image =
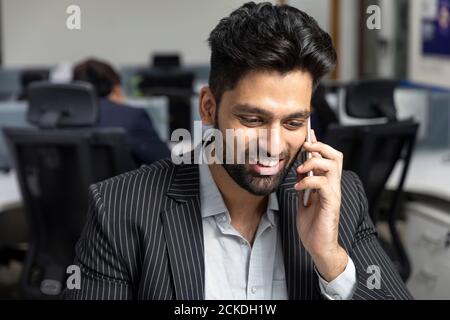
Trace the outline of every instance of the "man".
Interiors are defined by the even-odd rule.
[[[154,128],[151,120],[144,109],[130,107],[125,105],[125,99],[120,82],[120,76],[108,63],[95,59],[88,59],[75,66],[73,74],[73,79],[79,81],[83,81],[91,83],[96,89],[100,105],[100,113],[97,127],[123,127],[126,131],[128,144],[133,157],[138,165],[149,164],[169,156],[170,152],[166,144],[162,142]]]
[[[375,229],[368,215],[367,201],[360,181],[354,173],[342,171],[342,154],[328,146],[317,142],[305,143],[311,98],[314,86],[335,64],[336,56],[329,35],[322,31],[311,17],[289,6],[275,6],[269,3],[247,3],[222,20],[209,36],[209,43],[212,51],[209,85],[201,90],[200,108],[203,124],[214,127],[226,136],[226,130],[241,131],[246,137],[259,139],[260,129],[271,130],[270,141],[266,141],[267,154],[251,164],[248,144],[245,150],[245,164],[228,163],[176,165],[168,159],[92,186],[91,217],[77,247],[77,262],[82,271],[81,290],[66,290],[67,297],[77,299],[392,299],[408,299],[410,295],[378,242]],[[302,146],[315,156],[299,167],[296,159]],[[313,189],[310,206],[303,207],[303,193],[304,189]],[[235,140],[226,140],[226,146],[235,145]],[[308,171],[314,171],[315,177],[305,177]]]

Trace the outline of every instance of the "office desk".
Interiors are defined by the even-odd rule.
[[[9,156],[9,152],[2,130],[3,127],[30,127],[30,124],[27,123],[26,118],[27,103],[22,101],[7,101],[3,102],[0,102],[0,168],[9,168],[11,165],[11,160]]]
[[[16,208],[22,206],[22,198],[19,187],[15,171],[12,170],[8,173],[0,173],[0,213],[4,211]]]
[[[0,172],[0,247],[7,248],[20,248],[27,249],[26,243],[28,242],[28,231],[22,199],[15,172],[11,171],[7,174]]]
[[[405,209],[408,214],[408,219],[405,228],[405,246],[411,260],[412,272],[409,280],[407,284],[411,292],[416,299],[450,299],[450,248],[449,244],[450,236],[450,214],[444,210],[440,210],[424,203],[416,202],[410,202],[406,204]]]
[[[447,201],[450,203],[450,149],[431,150],[417,149],[413,154],[405,182],[404,191],[429,196]],[[387,189],[394,189],[399,180],[403,163],[398,163],[395,168],[387,184]]]
[[[450,239],[450,149],[432,150],[426,150],[418,148],[412,156],[409,170],[405,182],[404,191],[424,196],[422,200],[407,202],[404,207],[406,218],[404,237],[404,245],[410,259],[412,269],[410,278],[406,284],[416,299],[450,299],[450,275],[448,271],[450,264],[450,248],[447,244],[447,239]],[[403,163],[398,163],[387,184],[387,189],[394,189],[399,180]],[[435,201],[429,201],[428,197],[443,200],[444,205],[437,206]]]

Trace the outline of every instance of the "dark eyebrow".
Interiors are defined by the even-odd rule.
[[[270,112],[261,108],[247,104],[240,104],[235,106],[233,111],[236,112],[249,113],[262,115],[268,117],[272,117],[273,115],[274,114]]]
[[[274,115],[273,113],[258,107],[247,104],[241,104],[235,106],[233,111],[235,112],[239,112],[257,114],[268,117],[273,117]],[[297,118],[301,118],[306,119],[310,117],[311,113],[310,111],[304,110],[306,111],[296,112],[285,117],[287,119]]]
[[[311,116],[311,112],[309,111],[301,111],[303,112],[299,112],[291,114],[287,117],[286,117],[287,119],[298,118],[306,119],[310,117]]]

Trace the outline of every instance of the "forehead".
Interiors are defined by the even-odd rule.
[[[234,108],[240,105],[249,105],[258,107],[274,114],[280,114],[305,111],[309,111],[311,99],[313,82],[309,73],[300,70],[296,70],[284,74],[274,71],[267,71],[251,72],[242,77],[233,89],[224,92],[220,108],[224,107],[225,111],[232,112]]]

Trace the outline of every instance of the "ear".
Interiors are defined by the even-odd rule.
[[[199,111],[200,117],[201,115],[202,123],[205,125],[214,125],[216,117],[217,107],[215,99],[213,94],[209,87],[203,87],[200,92]]]

